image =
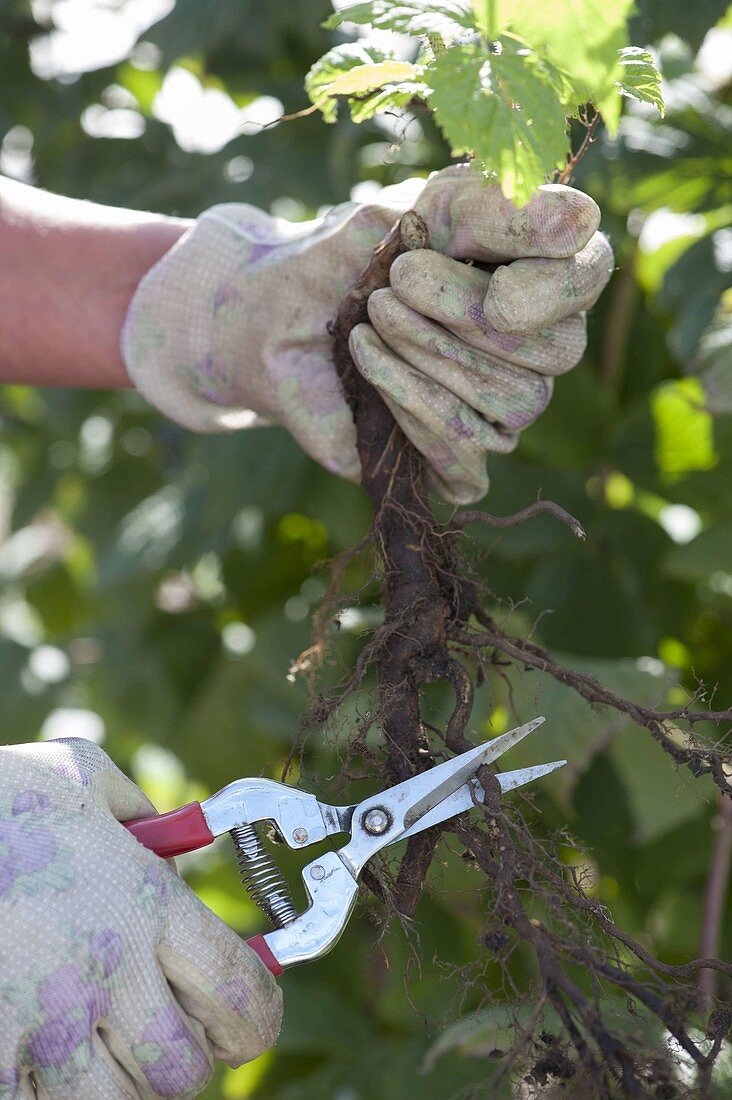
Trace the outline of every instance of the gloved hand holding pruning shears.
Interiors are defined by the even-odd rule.
[[[206,846],[225,831],[232,836],[244,885],[277,929],[249,940],[249,944],[275,976],[296,963],[308,962],[328,952],[340,938],[356,900],[359,874],[366,862],[386,846],[399,842],[468,810],[483,800],[483,791],[475,776],[479,767],[491,763],[544,721],[540,718],[352,806],[336,807],[319,802],[315,796],[263,778],[236,781],[202,804],[194,803],[170,813],[126,823],[129,830],[147,847],[163,856],[174,856]],[[341,848],[320,856],[303,870],[303,879],[310,904],[305,913],[298,915],[285,882],[273,864],[254,827],[259,820],[273,823],[281,840],[297,850],[347,832],[351,840]],[[567,762],[559,761],[498,775],[501,792],[509,791],[549,773]]]
[[[475,774],[482,765],[492,763],[544,721],[538,719],[352,806],[333,807],[302,791],[265,779],[240,779],[204,801],[157,817],[145,797],[97,747],[80,739],[1,749],[3,782],[0,818],[5,860],[0,881],[0,899],[14,919],[4,927],[0,1083],[1,1097],[110,1098],[194,1097],[204,1087],[215,1057],[235,1066],[258,1055],[277,1038],[282,1000],[272,976],[329,952],[343,932],[358,894],[358,875],[368,860],[386,847],[471,809],[485,797]],[[202,904],[163,859],[202,847],[227,831],[233,839],[244,883],[276,928],[245,943]],[[320,855],[302,871],[310,906],[298,915],[285,884],[255,829],[258,822],[270,822],[290,848],[300,849],[344,833],[350,837],[344,846]],[[509,792],[562,766],[564,760],[497,775],[501,792]]]

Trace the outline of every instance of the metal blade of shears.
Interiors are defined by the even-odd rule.
[[[482,764],[494,760],[537,727],[543,719],[538,719],[363,801],[350,808],[320,807],[327,832],[338,832],[350,827],[351,839],[343,848],[320,854],[302,873],[310,901],[308,909],[289,924],[255,939],[255,947],[270,968],[275,967],[278,973],[284,967],[318,957],[331,949],[344,929],[357,897],[359,873],[370,858],[383,848],[470,809],[484,794],[475,774]],[[557,761],[496,776],[503,792],[515,788],[547,774],[565,762]]]
[[[545,721],[542,716],[531,721],[432,769],[424,774],[431,782],[430,789],[407,809],[404,815],[404,829],[409,829],[421,818],[458,790],[474,776],[480,766],[490,763],[506,752]]]
[[[505,734],[367,799],[354,808],[351,824],[351,841],[338,853],[356,878],[365,863],[375,854],[386,846],[466,809],[473,804],[468,785],[482,764],[492,762],[539,726],[545,719],[538,718]],[[466,805],[465,796],[450,804],[459,807],[442,813],[443,804],[452,800],[460,790],[470,800]]]
[[[450,819],[473,808],[476,803],[480,804],[484,801],[485,792],[476,778],[471,778],[456,791],[427,813],[397,839],[407,839],[426,829]],[[497,774],[496,778],[500,784],[502,793],[518,788],[552,773],[566,764],[567,760],[558,760],[549,763]]]

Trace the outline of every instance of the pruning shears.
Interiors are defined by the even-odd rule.
[[[475,774],[482,765],[492,763],[545,721],[540,717],[354,805],[339,807],[320,802],[314,795],[269,779],[247,778],[236,780],[202,802],[194,802],[170,812],[124,823],[141,843],[165,859],[206,847],[223,833],[229,833],[234,843],[242,882],[256,904],[269,918],[275,929],[247,941],[275,977],[287,967],[321,957],[334,947],[346,926],[358,894],[358,876],[367,862],[382,849],[467,811],[484,800],[484,791]],[[302,871],[309,906],[298,914],[284,877],[260,839],[255,826],[262,821],[272,824],[278,835],[291,849],[302,849],[342,833],[351,837],[344,847],[320,855]],[[495,775],[503,794],[551,773],[567,762],[560,760]]]

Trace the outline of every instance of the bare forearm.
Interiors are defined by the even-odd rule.
[[[49,386],[120,388],[130,385],[119,351],[119,336],[130,299],[141,277],[176,241],[189,225],[186,221],[61,198],[0,177],[0,382]]]

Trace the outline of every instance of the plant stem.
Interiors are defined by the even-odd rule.
[[[586,130],[583,140],[577,152],[571,155],[565,167],[557,178],[557,182],[564,184],[569,183],[572,174],[592,143],[595,131],[601,120],[601,116],[600,112],[596,111],[590,123],[585,122]]]
[[[518,525],[540,513],[549,513],[568,526],[574,535],[581,540],[586,539],[586,533],[579,521],[559,505],[552,501],[539,500],[515,513],[507,516],[495,516],[482,511],[466,510],[457,512],[452,521],[452,526],[461,529],[472,523],[479,523],[498,528],[506,528]]]
[[[732,854],[732,798],[721,794],[719,800],[719,819],[713,843],[705,893],[700,944],[700,955],[705,956],[716,956],[720,947],[722,921],[727,892]],[[699,986],[707,1006],[711,1005],[716,992],[717,978],[716,972],[712,970],[702,970],[699,976]]]
[[[372,502],[377,546],[384,566],[385,641],[376,661],[383,732],[388,749],[387,773],[392,782],[398,782],[430,765],[431,759],[420,715],[420,683],[440,676],[434,668],[426,672],[421,663],[430,655],[444,652],[446,623],[452,612],[442,575],[454,574],[450,538],[436,538],[434,516],[424,496],[424,464],[421,456],[404,436],[378,392],[362,378],[351,359],[348,343],[351,329],[368,319],[367,302],[372,291],[388,285],[390,264],[401,252],[428,246],[427,228],[419,215],[412,211],[406,213],[378,248],[364,272],[343,301],[333,328],[335,365],[347,399],[353,411],[362,470],[362,486]]]
[[[487,0],[486,6],[488,15],[487,24],[488,37],[491,43],[498,38],[497,29],[497,21],[496,0]]]
[[[637,242],[627,258],[616,273],[611,289],[611,296],[604,326],[599,361],[599,371],[602,384],[616,396],[622,382],[629,331],[639,293],[635,270],[637,247]]]

